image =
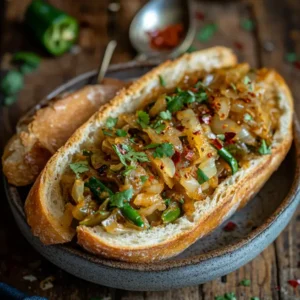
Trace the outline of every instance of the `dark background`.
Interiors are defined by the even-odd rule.
[[[287,280],[300,278],[300,209],[296,214],[290,224],[272,245],[250,263],[231,274],[202,285],[178,290],[162,292],[127,292],[98,286],[73,277],[48,262],[32,249],[22,236],[15,224],[2,190],[1,195],[0,242],[0,280],[10,284],[30,294],[37,294],[53,299],[100,299],[105,296],[114,299],[130,300],[187,299],[193,300],[204,299],[214,299],[214,295],[222,295],[226,292],[235,292],[239,299],[249,299],[255,295],[263,299],[300,299],[300,288],[293,289]],[[57,58],[49,57],[35,44],[24,30],[22,19],[29,0],[11,0],[9,1],[0,1],[0,36],[1,70],[9,69],[10,54],[16,51],[33,51],[44,57],[38,71],[26,76],[25,86],[19,95],[17,102],[11,106],[0,108],[1,135],[0,146],[1,150],[13,132],[18,118],[53,89],[76,75],[96,68],[106,44],[109,40],[106,31],[108,17],[107,10],[108,0],[49,0],[49,2],[79,19],[81,30],[77,50]],[[210,22],[217,23],[218,30],[209,41],[200,43],[196,36],[193,44],[198,50],[214,45],[223,45],[233,48],[241,61],[247,61],[254,67],[265,66],[275,68],[285,77],[293,92],[298,113],[300,113],[300,62],[287,62],[286,55],[290,53],[297,53],[300,59],[300,0],[247,0],[243,1],[193,1],[198,31]],[[135,53],[128,40],[128,27],[132,18],[136,12],[146,1],[142,0],[120,0],[121,8],[118,18],[118,45],[111,63],[119,63],[134,59]],[[54,276],[53,288],[43,291],[40,287],[40,281],[49,276]],[[255,24],[254,30],[248,31],[240,27],[240,22],[245,19],[251,19]],[[251,286],[246,288],[237,284],[245,278],[251,279]],[[29,274],[37,277],[37,281],[31,283],[22,277]]]

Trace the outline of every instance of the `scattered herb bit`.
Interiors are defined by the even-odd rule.
[[[262,155],[266,155],[271,154],[271,148],[270,146],[268,147],[265,140],[263,139],[261,142],[261,146],[259,147],[258,152]]]
[[[173,145],[169,143],[162,143],[157,147],[153,153],[153,157],[155,158],[170,157],[175,153]]]
[[[12,70],[8,72],[1,81],[0,86],[1,93],[2,92],[7,96],[11,96],[17,93],[18,91],[22,89],[24,83],[23,80],[23,75],[19,72],[15,70]]]
[[[118,120],[118,118],[109,117],[106,122],[106,126],[107,128],[112,129],[117,124]]]
[[[161,120],[159,120],[155,122],[151,127],[154,129],[157,134],[159,134],[166,128],[166,124]]]
[[[140,179],[143,184],[148,180],[148,176],[142,175],[144,176],[140,176]]]
[[[166,87],[166,83],[164,79],[161,75],[159,75],[159,79],[160,83],[161,86]]]
[[[225,139],[225,134],[217,134],[217,138],[221,140],[222,141],[226,140]]]
[[[122,172],[122,175],[125,176],[129,175],[131,171],[135,169],[136,167],[131,165],[130,166],[126,166],[125,170]]]
[[[243,80],[243,83],[246,85],[250,84],[251,82],[250,78],[248,78],[250,77],[246,75]]]
[[[141,127],[144,128],[148,127],[149,123],[150,123],[150,119],[149,114],[144,111],[138,111],[137,114],[138,118],[137,123],[140,124]]]
[[[209,180],[209,179],[205,173],[199,168],[198,167],[197,174],[197,178],[199,183],[202,184],[207,181]]]
[[[184,199],[183,198],[179,200],[179,203],[184,204]]]
[[[235,92],[237,91],[237,89],[234,83],[231,83],[230,85]]]
[[[248,113],[247,112],[244,116],[244,121],[248,122],[249,121],[253,120],[253,117]]]
[[[288,284],[294,288],[298,288],[296,287],[300,286],[300,279],[296,280],[288,280]]]
[[[236,296],[234,292],[230,292],[232,293],[225,293],[224,296],[226,300],[237,300]]]
[[[169,206],[171,202],[171,199],[168,198],[164,200],[167,207],[168,206]]]
[[[254,30],[255,26],[255,24],[252,19],[246,18],[248,19],[242,19],[240,24],[242,29],[247,30],[245,31],[250,31]]]
[[[172,118],[172,113],[171,115],[170,111],[166,110],[167,111],[163,111],[159,113],[159,117],[164,120],[171,120]]]
[[[189,47],[186,52],[189,53],[191,53],[197,50],[197,48],[196,47],[192,45],[192,46]]]
[[[112,147],[115,152],[119,158],[121,162],[124,166],[128,166],[127,165],[126,161],[133,162],[139,161],[140,162],[148,162],[149,160],[145,152],[137,152],[129,146],[125,145],[121,145],[119,144],[117,145],[112,145]]]
[[[5,96],[4,99],[4,104],[5,106],[9,106],[16,102],[17,98],[17,96],[15,95],[11,95],[9,96]]]
[[[145,151],[147,149],[151,149],[156,148],[161,144],[158,143],[152,143],[144,147]]]
[[[247,279],[242,280],[239,284],[241,286],[249,287],[251,284],[251,280]]]
[[[213,23],[205,25],[201,28],[197,35],[197,39],[201,42],[208,42],[213,36],[217,30],[217,25]]]
[[[294,52],[289,52],[291,53],[287,53],[285,56],[286,61],[290,63],[294,63],[296,62],[298,58],[296,53]]]
[[[224,226],[223,230],[227,232],[230,232],[235,230],[237,226],[237,224],[231,221],[230,221]]]
[[[125,130],[121,129],[117,129],[116,131],[116,135],[119,137],[124,137],[128,134],[127,133]]]
[[[102,130],[103,134],[107,136],[113,137],[113,134],[110,132],[103,129]]]
[[[124,202],[129,202],[133,195],[133,190],[131,187],[130,189],[120,192],[118,192],[110,196],[110,205],[114,207],[122,208],[124,206]]]
[[[249,300],[260,300],[260,298],[258,297],[251,297],[251,299]]]
[[[40,63],[41,59],[39,56],[34,53],[30,52],[17,52],[13,55],[12,60],[12,62],[21,63],[20,67],[20,71],[24,74],[30,73],[36,69],[37,69]]]
[[[88,161],[77,161],[79,162],[71,163],[70,166],[71,170],[75,173],[78,178],[79,174],[83,173],[87,171],[89,171],[89,166]]]

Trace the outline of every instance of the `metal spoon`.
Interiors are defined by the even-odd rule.
[[[161,58],[176,57],[186,51],[192,43],[195,33],[195,29],[194,18],[192,17],[191,4],[191,0],[151,0],[138,12],[132,21],[129,31],[129,36],[131,43],[138,53],[137,60],[145,60],[149,58]],[[184,36],[181,43],[175,48],[171,50],[159,50],[151,48],[147,32],[162,28],[172,24],[177,24],[179,23],[183,24],[184,30]]]

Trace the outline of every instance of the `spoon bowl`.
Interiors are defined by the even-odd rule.
[[[151,57],[175,57],[184,52],[191,46],[195,32],[195,28],[193,19],[191,13],[191,5],[190,1],[182,0],[151,0],[136,14],[130,26],[129,32],[129,36],[131,43],[138,53],[138,60],[144,60]],[[162,29],[170,25],[179,24],[179,23],[183,25],[183,35],[180,44],[175,48],[168,50],[155,49],[151,47],[148,32],[155,30]]]

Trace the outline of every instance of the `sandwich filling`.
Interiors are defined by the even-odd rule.
[[[87,145],[83,151],[74,155],[72,162],[62,176],[61,187],[66,204],[66,216],[77,225],[102,226],[108,232],[114,234],[136,230],[146,230],[154,226],[161,226],[176,221],[183,215],[192,218],[195,202],[200,201],[213,194],[218,185],[228,177],[235,174],[240,168],[247,168],[251,160],[258,156],[271,154],[272,138],[278,126],[280,111],[278,104],[278,96],[266,83],[266,78],[273,72],[265,69],[257,70],[250,69],[248,64],[241,64],[231,68],[221,69],[206,73],[204,72],[191,76],[186,75],[177,88],[170,90],[165,87],[168,79],[160,76],[161,93],[145,101],[145,106],[134,113],[121,115],[117,118],[108,117],[104,126],[97,134],[97,141],[91,145]]]

